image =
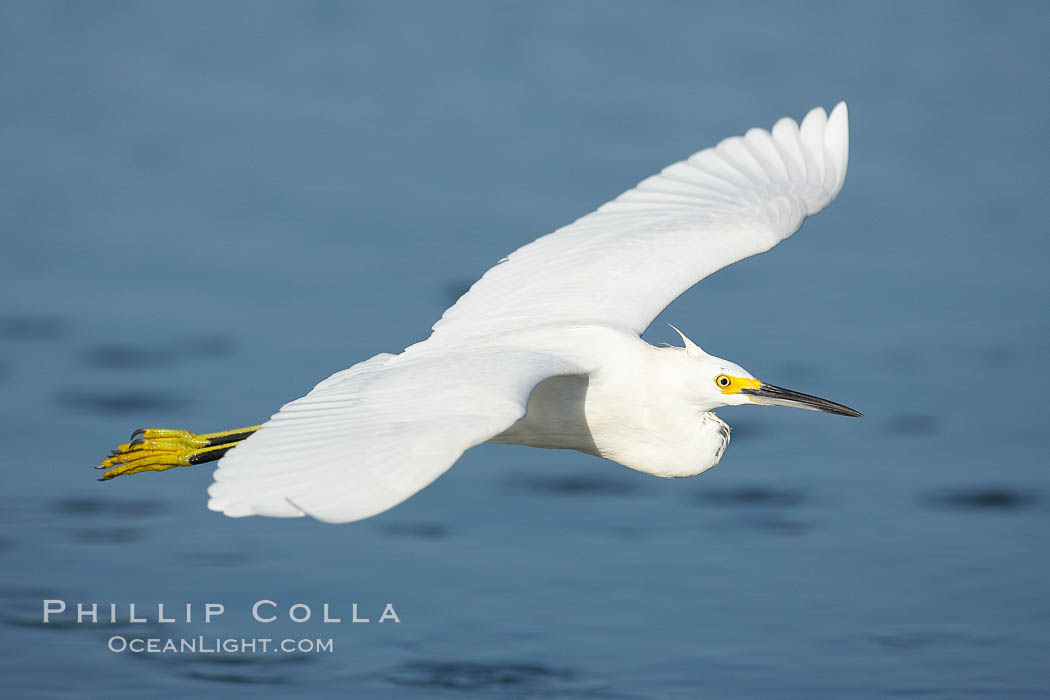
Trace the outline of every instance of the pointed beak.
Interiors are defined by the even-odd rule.
[[[762,383],[758,387],[741,389],[739,392],[750,396],[753,403],[765,405],[787,406],[853,417],[863,417],[861,413],[844,405],[821,398],[769,384]]]

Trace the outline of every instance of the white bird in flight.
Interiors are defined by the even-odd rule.
[[[672,165],[577,221],[520,248],[488,270],[434,325],[430,337],[396,354],[380,354],[326,378],[305,396],[285,405],[264,425],[207,434],[161,429],[139,430],[100,465],[104,478],[219,460],[207,507],[230,516],[312,517],[333,523],[359,520],[388,510],[433,482],[469,448],[484,442],[578,450],[660,477],[696,476],[718,464],[729,441],[730,428],[712,412],[721,406],[753,404],[790,406],[855,417],[862,414],[841,404],[764,383],[734,363],[708,354],[681,333],[684,347],[654,347],[639,336],[670,302],[708,275],[739,260],[766,251],[798,230],[805,218],[827,206],[843,187],[848,158],[848,117],[845,103],[839,103],[828,116],[821,107],[810,111],[800,125],[788,117],[778,121],[770,131],[755,128]]]

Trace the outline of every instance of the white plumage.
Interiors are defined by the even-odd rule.
[[[302,398],[286,405],[259,430],[224,456],[209,490],[209,508],[231,515],[311,516],[330,522],[352,521],[385,511],[434,481],[469,447],[487,441],[575,449],[612,459],[633,468],[663,476],[693,475],[717,464],[728,441],[728,429],[710,410],[735,403],[779,403],[839,412],[845,407],[786,398],[718,387],[716,377],[725,375],[754,387],[762,384],[740,367],[709,355],[687,341],[686,348],[654,348],[637,337],[670,302],[706,276],[734,262],[767,250],[796,231],[805,218],[826,206],[842,188],[848,161],[847,105],[839,103],[828,117],[820,107],[809,112],[800,126],[785,117],[769,132],[756,128],[670,166],[581,219],[521,248],[488,271],[434,326],[432,336],[397,355],[382,354],[331,376]]]

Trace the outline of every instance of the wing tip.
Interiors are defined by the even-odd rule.
[[[811,216],[827,206],[840,192],[844,184],[848,163],[849,138],[848,117],[848,108],[845,101],[839,101],[828,114],[822,106],[815,107],[806,114],[798,128],[788,138],[797,139],[797,143],[802,152],[806,171],[805,179],[811,191],[804,197]]]
[[[238,518],[251,516],[256,514],[254,510],[246,504],[242,503],[231,502],[220,498],[212,497],[207,502],[207,508],[212,511],[221,513],[232,518]]]
[[[270,498],[262,499],[252,499],[254,503],[242,498],[238,498],[229,493],[231,489],[225,488],[223,483],[217,479],[221,469],[216,471],[215,480],[208,488],[207,492],[209,496],[207,503],[207,508],[212,511],[221,513],[232,518],[240,518],[258,515],[273,517],[302,517],[309,514],[286,498],[282,501]]]
[[[825,126],[824,141],[825,152],[833,159],[836,167],[836,178],[829,189],[832,199],[838,195],[844,183],[848,167],[849,149],[849,128],[848,109],[846,101],[840,101],[833,108]]]

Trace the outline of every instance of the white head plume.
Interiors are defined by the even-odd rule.
[[[708,354],[692,341],[680,330],[669,322],[668,324],[673,330],[679,334],[684,344],[684,348],[689,355],[700,357],[708,357]]]

